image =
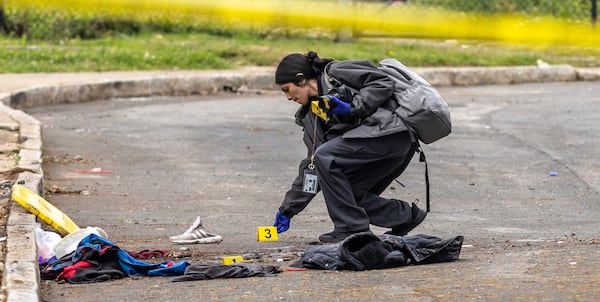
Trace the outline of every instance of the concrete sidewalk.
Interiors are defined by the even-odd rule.
[[[199,94],[203,95],[223,91],[239,92],[277,89],[273,82],[274,68],[247,68],[233,71],[173,71],[31,74],[0,74],[0,160],[0,181],[18,182],[23,181],[27,187],[43,195],[42,144],[41,123],[21,110],[38,106],[62,103],[74,103],[113,98],[142,97],[164,95],[182,96]],[[40,301],[40,278],[36,252],[35,237],[32,226],[37,219],[17,204],[10,202],[10,197],[0,194],[2,204],[10,209],[6,222],[7,241],[0,243],[5,245],[4,274],[2,280],[3,293],[0,300],[11,301]],[[475,85],[578,81],[600,81],[600,68],[577,69],[566,65],[541,67],[445,68],[421,68],[415,69],[435,86],[471,86]],[[2,173],[9,170],[15,173]]]

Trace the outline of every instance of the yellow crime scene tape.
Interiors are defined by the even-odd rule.
[[[67,15],[105,17],[132,20],[177,23],[189,25],[215,24],[234,29],[274,30],[279,29],[289,30],[302,29],[333,32],[343,29],[350,29],[355,37],[374,36],[382,36],[404,38],[452,39],[496,41],[521,44],[542,45],[600,46],[600,30],[587,22],[579,22],[547,17],[533,17],[520,14],[513,15],[470,13],[452,11],[409,4],[388,6],[381,2],[306,0],[227,0],[220,1],[204,0],[13,0],[5,0],[4,6],[6,10],[32,9],[62,12]]]
[[[19,184],[12,186],[12,199],[30,212],[55,229],[60,235],[65,236],[70,234],[80,229],[67,215],[33,191]]]

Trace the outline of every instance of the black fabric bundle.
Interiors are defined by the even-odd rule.
[[[456,261],[459,257],[464,237],[458,236],[445,240],[432,236],[423,234],[408,236],[398,236],[385,234],[378,236],[370,232],[353,234],[340,243],[332,245],[315,245],[307,247],[301,259],[291,266],[296,267],[332,270],[356,270],[356,271],[397,267],[413,264],[423,264]]]
[[[276,266],[262,266],[244,263],[237,263],[239,264],[225,265],[193,264],[187,267],[183,276],[176,277],[170,281],[174,282],[204,280],[220,278],[234,278],[257,277],[266,277],[275,276],[276,274],[281,272],[280,268]]]

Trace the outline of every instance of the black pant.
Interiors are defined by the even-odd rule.
[[[381,137],[362,139],[344,139],[340,136],[332,139],[319,146],[315,153],[316,168],[320,186],[331,218],[334,224],[334,232],[356,232],[369,230],[369,224],[388,228],[407,223],[412,222],[412,213],[410,204],[401,200],[389,199],[379,196],[390,184],[397,177],[403,172],[415,153],[415,149],[408,131]]]

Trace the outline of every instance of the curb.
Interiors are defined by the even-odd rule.
[[[158,72],[123,73],[69,74],[73,80],[60,82],[48,78],[49,85],[43,86],[33,86],[0,93],[0,114],[4,113],[14,120],[18,125],[20,147],[18,167],[30,170],[19,175],[18,182],[24,182],[25,186],[43,196],[42,146],[41,123],[19,109],[62,103],[75,103],[114,98],[169,96],[207,95],[222,91],[247,92],[265,90],[279,90],[273,82],[274,68],[248,68],[236,71],[177,72],[170,73]],[[7,251],[2,286],[5,292],[7,302],[41,302],[39,269],[33,224],[37,218],[16,203],[12,203],[7,224]],[[600,81],[600,68],[589,68],[577,69],[567,65],[556,65],[541,67],[508,67],[424,68],[414,68],[434,86],[467,86],[503,84],[584,81]]]
[[[13,302],[21,301],[26,302],[35,302],[40,301],[40,282],[39,267],[37,259],[37,250],[33,225],[36,221],[36,217],[18,204],[11,202],[6,229],[7,234],[6,255],[5,264],[2,281],[2,288],[5,293],[6,301]],[[34,172],[24,172],[19,174],[17,183],[23,182],[26,187],[39,194],[43,194],[43,185],[41,123],[20,110],[11,109],[0,102],[0,111],[6,114],[16,122],[18,126],[20,146],[18,168],[27,169]]]
[[[553,66],[533,67],[522,66],[518,67],[474,67],[452,68],[429,68],[415,69],[434,86],[474,86],[478,85],[532,83],[551,82],[567,82],[580,80],[579,72],[570,65],[551,65]]]
[[[113,73],[105,74],[99,73],[67,74],[70,79],[62,82],[55,80],[53,85],[29,87],[19,90],[0,93],[0,102],[12,108],[23,109],[39,106],[63,103],[75,103],[114,98],[162,96],[176,96],[207,95],[222,91],[243,92],[257,90],[278,90],[273,80],[274,68],[264,68],[256,67],[233,71],[167,72]],[[500,84],[584,81],[600,81],[600,68],[587,68],[577,69],[569,65],[551,65],[540,67],[479,67],[417,68],[414,69],[434,86],[468,86]]]
[[[274,69],[256,68],[248,68],[243,70],[233,71],[217,71],[190,73],[186,72],[162,73],[112,73],[113,78],[94,80],[94,74],[82,74],[82,80],[75,79],[55,85],[31,87],[0,95],[0,102],[16,109],[24,109],[38,106],[65,103],[75,103],[114,98],[146,97],[155,96],[176,96],[207,95],[222,91],[228,91],[241,92],[253,90],[273,90],[278,89],[273,82]]]

